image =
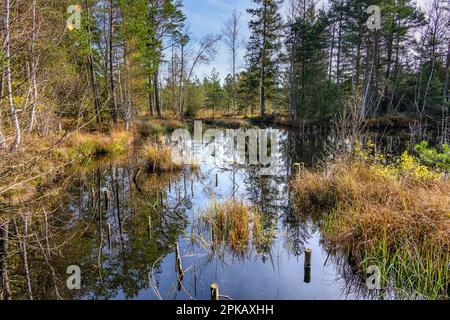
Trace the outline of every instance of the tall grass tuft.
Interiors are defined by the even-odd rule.
[[[128,149],[133,139],[132,133],[125,131],[113,131],[109,134],[89,133],[78,133],[73,135],[68,142],[68,154],[73,158],[79,159],[82,162],[86,161],[90,159],[102,156],[114,156],[124,154]]]
[[[172,158],[172,152],[169,147],[151,143],[146,145],[142,148],[141,153],[143,157],[147,162],[147,166],[150,172],[156,173],[177,171],[182,169],[182,165],[175,163]]]
[[[252,245],[256,248],[269,245],[273,237],[273,232],[264,228],[264,217],[257,211],[242,201],[230,199],[219,203],[214,201],[204,212],[200,213],[200,229],[210,229],[210,235],[213,248],[217,248],[229,247],[233,253],[243,253],[250,249]]]

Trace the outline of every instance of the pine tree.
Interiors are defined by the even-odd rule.
[[[314,2],[304,2],[305,6],[301,9],[301,13],[293,23],[288,27],[289,31],[287,41],[287,45],[291,50],[292,57],[290,58],[292,65],[292,72],[295,77],[291,77],[291,101],[294,118],[298,116],[305,117],[314,117],[325,116],[328,111],[326,110],[329,104],[328,98],[327,81],[327,31],[328,21],[325,13],[321,11],[317,14],[314,7]]]
[[[148,17],[148,22],[151,29],[154,30],[153,36],[149,44],[155,52],[154,59],[152,62],[152,71],[153,77],[149,75],[149,81],[153,81],[153,91],[156,111],[160,118],[162,115],[159,88],[160,90],[159,75],[160,65],[162,61],[164,48],[163,43],[165,37],[174,37],[181,40],[182,36],[181,31],[184,25],[185,17],[182,9],[183,5],[181,0],[148,0],[150,11]]]
[[[247,12],[252,15],[252,19],[249,23],[249,28],[251,32],[250,39],[248,44],[246,57],[249,64],[249,73],[250,77],[258,81],[260,117],[265,117],[266,111],[266,98],[270,98],[275,90],[275,79],[279,70],[279,53],[281,49],[281,44],[282,18],[280,12],[281,0],[252,0],[259,6],[255,9],[248,9]]]
[[[205,107],[212,109],[213,117],[215,117],[217,109],[221,107],[222,103],[223,96],[223,92],[222,87],[220,81],[220,76],[218,72],[214,69],[213,69],[210,76],[204,81],[205,93]]]

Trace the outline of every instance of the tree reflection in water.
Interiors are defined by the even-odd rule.
[[[0,276],[1,284],[0,299],[26,299],[32,297],[36,299],[173,299],[208,298],[210,283],[221,280],[224,293],[236,298],[343,298],[381,298],[377,293],[366,293],[361,286],[362,280],[342,254],[328,252],[324,243],[320,241],[320,217],[301,217],[294,212],[288,185],[294,163],[301,162],[310,167],[318,166],[327,156],[325,145],[329,140],[327,133],[316,128],[301,132],[283,131],[279,165],[275,176],[261,177],[257,166],[242,167],[230,165],[224,168],[205,165],[196,173],[187,169],[177,174],[149,175],[142,171],[137,160],[131,157],[118,161],[104,161],[89,168],[77,168],[55,175],[54,180],[39,187],[40,196],[22,204],[12,203],[1,208],[0,225]],[[255,206],[262,215],[263,229],[267,232],[274,230],[272,241],[262,246],[251,246],[238,254],[225,247],[220,251],[212,249],[210,237],[201,234],[194,226],[198,211],[207,207],[212,200],[244,198]],[[82,272],[82,290],[69,290],[66,285],[67,267],[78,264]],[[305,249],[312,246],[314,258],[311,284],[303,283],[303,254]],[[399,150],[405,146],[399,136],[374,137],[390,150]],[[175,244],[180,243],[184,275],[180,288],[175,267]],[[262,288],[249,289],[249,283],[262,279]]]

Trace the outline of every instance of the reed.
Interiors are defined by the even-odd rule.
[[[123,154],[127,151],[133,139],[133,133],[126,131],[113,131],[109,134],[91,133],[77,133],[72,136],[67,143],[68,155],[82,162],[93,158],[97,158],[103,156],[113,156]]]
[[[229,199],[219,203],[214,201],[206,210],[200,213],[200,229],[206,229],[210,230],[210,237],[212,241],[212,246],[218,249],[226,246],[234,252],[242,253],[250,249],[252,245],[256,248],[270,244],[272,238],[273,232],[264,226],[264,218],[259,212],[242,201],[233,199]]]
[[[141,155],[147,163],[147,167],[149,171],[153,173],[172,172],[181,170],[184,165],[175,163],[172,158],[172,152],[169,147],[157,144],[151,143],[144,146],[141,151]]]

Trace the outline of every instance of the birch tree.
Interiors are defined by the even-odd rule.
[[[21,141],[21,130],[17,113],[17,111],[14,105],[13,96],[12,84],[11,73],[11,60],[10,45],[11,47],[10,38],[10,0],[6,0],[5,6],[6,10],[5,19],[5,57],[7,90],[7,94],[8,98],[9,108],[13,122],[15,134],[15,139],[12,148],[14,150],[20,145]]]
[[[232,56],[232,106],[233,112],[236,112],[236,94],[237,90],[236,85],[236,71],[237,55],[242,43],[240,36],[240,23],[242,15],[235,9],[232,13],[231,18],[225,23],[224,28],[222,32],[224,37],[223,37],[225,44],[229,50]]]

